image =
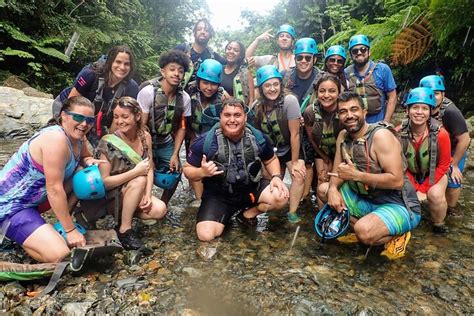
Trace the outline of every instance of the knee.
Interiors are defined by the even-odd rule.
[[[356,235],[358,240],[362,243],[367,245],[371,245],[375,242],[368,226],[363,224],[358,221],[354,226],[354,231]]]
[[[438,190],[429,190],[427,194],[427,198],[430,204],[436,205],[440,205],[441,204],[446,203],[446,198],[445,193]]]
[[[133,179],[128,182],[127,187],[131,189],[143,190],[146,186],[147,182],[147,177],[145,176],[140,176],[138,177]]]
[[[317,195],[319,199],[323,201],[327,201],[327,194],[329,186],[329,184],[328,182],[320,184],[317,188]]]
[[[55,263],[60,262],[68,255],[70,251],[69,247],[65,244],[59,244],[55,246],[48,249],[49,250],[42,254],[41,255],[43,262],[50,263]]]
[[[216,234],[215,230],[210,227],[197,227],[196,230],[198,239],[204,242],[211,241],[220,235],[221,234]]]
[[[162,201],[157,199],[153,201],[152,216],[153,218],[157,219],[161,219],[166,215],[167,211],[167,207],[165,203]]]

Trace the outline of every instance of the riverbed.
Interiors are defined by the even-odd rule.
[[[136,221],[135,226],[145,242],[147,250],[143,252],[122,252],[102,265],[98,265],[79,275],[66,274],[54,292],[39,299],[28,296],[28,292],[41,290],[48,280],[28,282],[0,284],[0,312],[15,312],[20,315],[39,314],[136,314],[199,315],[317,315],[348,314],[352,315],[393,314],[473,314],[474,244],[473,186],[474,174],[468,171],[460,204],[465,216],[461,219],[448,218],[449,234],[442,236],[432,234],[429,222],[425,220],[414,230],[404,258],[391,262],[379,255],[382,248],[370,248],[359,244],[321,243],[312,228],[315,211],[308,202],[298,211],[303,218],[294,245],[290,248],[297,226],[288,222],[285,215],[275,213],[259,215],[259,224],[256,230],[246,230],[234,223],[216,243],[204,244],[197,240],[194,229],[197,209],[186,207],[192,196],[186,183],[181,184],[171,202],[169,213],[166,219],[153,225]],[[4,163],[20,143],[0,142],[0,166]],[[4,253],[1,258],[25,258],[21,251]],[[205,259],[197,253],[214,254],[210,259]],[[102,225],[111,225],[110,220],[102,221]]]

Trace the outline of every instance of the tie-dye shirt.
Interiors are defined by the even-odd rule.
[[[64,131],[61,126],[55,125],[43,129],[39,131],[28,140],[22,144],[18,151],[14,154],[0,172],[0,222],[8,215],[11,215],[26,208],[36,207],[47,199],[46,182],[43,167],[33,160],[29,151],[29,145],[32,140],[44,133],[51,131]],[[64,180],[70,178],[74,173],[79,161],[79,157],[74,156],[72,145],[68,138],[68,144],[70,156],[65,168]],[[82,149],[82,141],[80,145]]]

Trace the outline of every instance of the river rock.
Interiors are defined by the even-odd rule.
[[[0,87],[0,118],[2,122],[0,126],[0,137],[11,139],[24,139],[30,136],[39,128],[45,125],[52,116],[51,110],[53,99],[48,97],[27,96],[24,91],[8,87]]]
[[[10,282],[4,286],[3,291],[7,297],[11,297],[19,295],[25,292],[25,288],[22,286],[17,282]]]
[[[68,316],[85,315],[92,305],[94,303],[90,302],[76,302],[74,303],[67,303],[63,306],[61,310],[63,314],[63,315]]]
[[[32,312],[30,308],[26,306],[22,305],[17,307],[13,310],[13,315],[16,316],[27,316],[32,315]]]

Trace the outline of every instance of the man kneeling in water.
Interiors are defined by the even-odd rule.
[[[215,125],[209,132],[199,137],[191,147],[183,170],[186,177],[193,181],[203,180],[204,190],[201,204],[198,213],[196,229],[198,238],[202,241],[210,241],[221,235],[230,218],[240,209],[245,209],[236,217],[244,226],[253,226],[257,225],[256,216],[261,213],[272,210],[281,209],[286,205],[289,195],[288,190],[280,178],[280,166],[270,141],[260,132],[246,125],[247,116],[244,110],[244,105],[242,101],[235,99],[229,99],[224,102],[220,117],[220,123]],[[265,186],[261,181],[262,163],[269,175],[270,183]]]
[[[391,259],[396,259],[404,256],[407,244],[411,236],[410,231],[418,225],[420,220],[420,205],[413,187],[404,174],[401,146],[397,139],[384,123],[369,124],[364,120],[368,110],[363,106],[363,101],[356,93],[346,92],[339,96],[337,113],[340,121],[345,129],[338,135],[333,171],[336,175],[331,176],[328,193],[328,205],[339,212],[345,209],[349,209],[356,237],[361,242],[368,245],[378,245],[385,244],[385,250],[381,253]]]

